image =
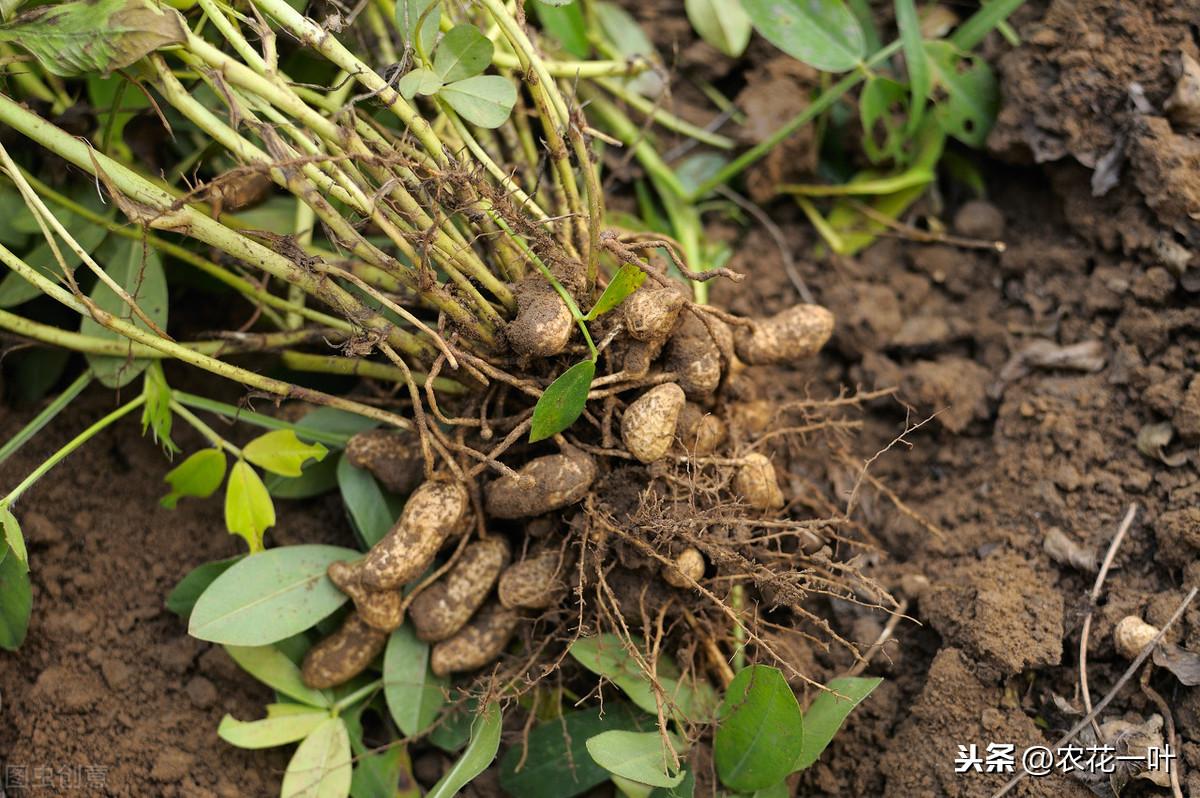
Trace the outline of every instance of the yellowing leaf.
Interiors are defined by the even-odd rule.
[[[171,487],[171,492],[160,500],[161,505],[173,510],[180,498],[186,497],[207,498],[215,492],[224,478],[226,470],[226,455],[219,449],[212,448],[197,451],[165,475],[165,480]]]
[[[258,437],[244,447],[243,452],[247,460],[270,472],[288,477],[301,477],[303,464],[310,459],[322,461],[329,450],[319,443],[308,444],[301,441],[292,430],[275,430]]]
[[[239,535],[246,540],[251,553],[263,551],[263,535],[266,529],[274,525],[276,521],[275,512],[271,498],[261,479],[251,466],[240,459],[231,470],[226,491],[225,518],[227,528],[230,533]]]

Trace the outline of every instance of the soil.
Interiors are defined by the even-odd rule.
[[[1094,613],[1087,652],[1092,699],[1106,695],[1127,665],[1110,642],[1115,622],[1132,613],[1161,626],[1199,576],[1200,313],[1192,252],[1200,242],[1200,138],[1162,110],[1182,70],[1181,54],[1196,56],[1196,3],[1056,0],[1030,3],[1013,19],[1023,44],[1013,49],[990,42],[1005,100],[982,167],[989,196],[980,202],[953,184],[913,209],[911,221],[937,215],[961,235],[1004,240],[1005,252],[886,237],[855,258],[818,257],[808,222],[786,201],[770,205],[804,286],[839,319],[833,342],[814,365],[788,375],[758,372],[770,399],[793,398],[811,386],[899,387],[895,396],[874,401],[863,415],[862,460],[886,448],[869,472],[894,493],[864,484],[855,516],[879,544],[867,557],[868,572],[907,603],[906,617],[867,670],[887,680],[853,715],[819,762],[796,781],[798,795],[987,796],[1005,780],[1000,775],[953,773],[960,744],[1050,745],[1079,718],[1078,646],[1094,575],[1053,559],[1043,546],[1051,529],[1101,555],[1131,503],[1139,509]],[[40,484],[22,503],[33,557],[36,611],[28,642],[18,655],[0,658],[0,682],[9,723],[0,729],[0,759],[12,767],[34,767],[91,765],[107,769],[94,795],[271,795],[285,760],[281,752],[240,753],[211,733],[223,714],[256,716],[268,692],[239,674],[224,653],[186,637],[183,624],[161,607],[166,591],[193,565],[235,552],[215,502],[187,502],[173,514],[156,506],[163,460],[152,444],[126,432],[107,433]],[[710,79],[770,114],[792,102],[811,78],[775,63],[771,49],[756,41],[745,71],[693,38],[674,1],[636,7],[683,74]],[[796,303],[800,295],[770,234],[752,227],[730,266],[754,279],[714,288],[714,302],[741,313],[768,313]],[[1182,735],[1183,794],[1200,797],[1200,688],[1186,688],[1159,669],[1151,682],[1167,700]],[[333,503],[282,504],[276,542],[349,536]],[[112,400],[96,393],[1,470],[6,482],[23,473]],[[887,617],[846,602],[812,601],[840,634],[866,646],[879,637]],[[777,642],[818,682],[852,665],[845,651],[821,649],[798,636]],[[825,463],[790,477],[824,487],[823,502],[843,507],[856,478],[849,464]],[[811,149],[764,163],[749,175],[753,192],[811,167]],[[1125,687],[1103,717],[1141,722],[1158,710],[1134,685]],[[1093,795],[1078,781],[1054,776],[1023,781],[1017,796]],[[1139,431],[1153,423],[1169,423],[1175,435],[1160,458],[1138,450]],[[1200,651],[1200,605],[1193,605],[1169,635],[1179,645]],[[706,122],[686,84],[673,98],[677,112]],[[1136,778],[1122,795],[1164,794]],[[4,418],[0,431],[11,433],[29,413]],[[32,786],[17,795],[58,795],[56,789]],[[711,236],[727,239],[734,231],[714,222]],[[112,475],[124,477],[121,496],[110,491]],[[484,780],[474,794],[495,794]]]

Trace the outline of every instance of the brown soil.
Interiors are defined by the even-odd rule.
[[[1130,502],[1140,510],[1095,612],[1088,655],[1092,697],[1104,696],[1126,665],[1110,643],[1115,621],[1132,612],[1161,625],[1200,575],[1196,442],[1200,441],[1200,322],[1190,249],[1197,245],[1197,140],[1160,111],[1179,74],[1181,52],[1196,55],[1196,3],[1059,0],[1025,7],[1015,20],[1024,44],[998,61],[1005,101],[991,144],[994,156],[1023,165],[988,167],[989,204],[955,216],[968,200],[948,186],[940,216],[966,235],[998,234],[1009,246],[1004,253],[885,238],[855,259],[810,257],[815,241],[804,218],[785,202],[772,205],[807,288],[839,318],[834,341],[815,367],[784,381],[770,374],[767,398],[794,397],[807,386],[900,386],[899,395],[872,404],[857,449],[868,456],[923,419],[933,417],[872,464],[871,472],[906,502],[903,508],[871,484],[861,491],[856,517],[880,544],[869,572],[909,604],[906,619],[870,669],[888,680],[854,715],[821,760],[797,782],[800,795],[987,796],[1001,783],[1000,777],[952,772],[959,744],[1049,745],[1076,720],[1079,633],[1093,576],[1054,561],[1042,548],[1047,531],[1056,527],[1080,545],[1103,552]],[[16,767],[106,766],[104,795],[267,795],[275,788],[283,754],[238,752],[212,734],[222,714],[257,715],[267,692],[239,674],[223,653],[185,637],[183,625],[161,607],[166,590],[191,566],[238,550],[223,533],[218,503],[195,501],[172,514],[155,506],[164,464],[152,445],[125,432],[108,433],[37,487],[21,504],[35,564],[35,617],[28,642],[17,657],[0,657],[0,681],[9,722],[0,732],[0,760]],[[691,36],[675,2],[638,6],[685,73],[744,82],[745,100],[806,84],[804,75],[786,73],[758,43],[745,75]],[[755,279],[715,290],[715,301],[739,312],[772,312],[799,301],[773,239],[757,228],[746,235],[731,266]],[[1152,682],[1167,699],[1183,738],[1184,794],[1200,797],[1200,688],[1185,688],[1160,671]],[[276,542],[348,535],[333,504],[283,505]],[[0,471],[9,483],[107,405],[97,393]],[[887,618],[847,603],[813,601],[843,636],[866,645],[878,637]],[[799,638],[777,641],[818,681],[850,666],[846,652],[820,649]],[[1171,465],[1138,452],[1137,434],[1146,424],[1166,421],[1176,430]],[[792,475],[826,484],[824,502],[842,507],[855,480],[851,466],[826,462],[822,473]],[[1157,711],[1134,686],[1124,689],[1106,716],[1138,721]],[[1017,795],[1090,796],[1080,783],[1058,777],[1026,781]],[[751,186],[786,178],[809,163],[798,153],[755,169]],[[1200,606],[1193,606],[1171,635],[1177,643],[1200,651]],[[1116,151],[1120,182],[1093,197],[1092,172]],[[1046,349],[1085,344],[1090,357],[1049,361]],[[674,100],[689,117],[698,103],[682,88]],[[1122,795],[1163,794],[1137,780]],[[14,794],[57,795],[54,789],[33,787]],[[9,416],[0,429],[11,433],[23,419]]]

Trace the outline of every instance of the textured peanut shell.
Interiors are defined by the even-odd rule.
[[[533,459],[519,470],[519,476],[531,478],[533,486],[523,485],[516,477],[504,475],[490,483],[485,490],[485,504],[488,515],[495,518],[510,519],[536,516],[573,504],[584,497],[597,475],[595,461],[586,453],[571,449],[555,455],[549,455]]]
[[[349,615],[339,629],[311,648],[305,656],[302,667],[302,679],[307,686],[316,689],[323,689],[338,686],[350,680],[365,670],[386,645],[388,634],[369,626],[354,612]]]
[[[720,347],[704,322],[689,314],[683,320],[671,337],[667,346],[664,364],[666,370],[675,374],[679,385],[690,399],[701,399],[712,394],[719,386],[722,375],[722,361]],[[713,321],[714,327],[721,323]]]
[[[462,628],[484,601],[510,558],[510,550],[506,541],[497,536],[468,546],[452,569],[418,595],[410,607],[409,615],[419,639],[429,642],[441,641],[452,636]]]
[[[569,560],[557,550],[547,550],[509,566],[500,577],[497,593],[502,606],[511,608],[544,609],[559,599],[565,591],[564,573],[569,566]]]
[[[364,587],[376,590],[390,590],[398,588],[420,575],[429,565],[447,537],[460,528],[467,515],[470,500],[466,488],[462,483],[445,481],[426,481],[411,494],[400,518],[392,530],[371,549],[361,566],[361,581]]]
[[[644,287],[625,300],[623,307],[624,325],[631,338],[645,342],[660,342],[665,340],[670,334],[677,321],[686,298],[677,290],[671,287],[649,288]]]
[[[388,491],[401,495],[406,495],[419,485],[424,477],[423,459],[412,433],[398,430],[374,429],[358,433],[348,441],[345,452],[351,465],[368,470]]]
[[[621,354],[622,369],[628,377],[635,378],[643,377],[648,373],[653,362],[659,355],[663,347],[663,342],[645,342],[632,339],[626,341]]]
[[[363,586],[361,582],[361,565],[338,561],[330,564],[327,570],[327,574],[336,587],[353,600],[358,615],[367,625],[385,632],[390,632],[402,625],[404,618],[403,596],[400,590],[372,590]]]
[[[430,659],[431,668],[435,675],[444,676],[454,673],[476,670],[493,661],[502,653],[515,631],[519,620],[517,612],[492,601],[478,611],[468,624],[452,637],[434,645]]]
[[[703,577],[705,569],[705,561],[700,551],[693,547],[687,547],[676,557],[673,565],[664,565],[662,569],[662,576],[667,583],[675,587],[682,588],[690,587]]]
[[[747,456],[735,474],[733,488],[750,507],[761,510],[769,510],[781,508],[785,502],[777,480],[774,466],[766,456],[759,453],[754,453]]]
[[[1145,622],[1139,617],[1131,615],[1123,618],[1116,626],[1113,633],[1114,646],[1118,652],[1127,659],[1134,659],[1140,654],[1141,650],[1157,636],[1159,629]]]
[[[547,357],[558,354],[566,347],[574,327],[574,321],[569,309],[559,294],[544,280],[540,276],[528,278],[514,288],[518,308],[516,317],[507,326],[505,332],[511,348],[519,354],[532,357]]]
[[[834,326],[834,317],[826,308],[815,305],[801,304],[790,308],[766,319],[757,320],[751,328],[739,327],[735,334],[735,344],[737,355],[748,364],[755,365],[787,364],[817,353],[831,337]]]
[[[622,440],[626,448],[635,458],[644,463],[657,461],[666,455],[674,439],[678,420],[686,400],[683,390],[675,383],[664,383],[649,390],[628,406],[622,417],[621,430]]]
[[[684,449],[695,456],[703,457],[710,455],[717,450],[726,439],[727,431],[725,423],[717,416],[705,413],[698,405],[688,402],[681,411],[677,425],[676,434]]]

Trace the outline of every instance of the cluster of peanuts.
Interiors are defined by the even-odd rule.
[[[418,637],[432,644],[430,667],[438,676],[476,670],[498,658],[519,627],[523,611],[544,609],[563,598],[569,561],[557,546],[536,549],[514,564],[508,540],[496,533],[467,544],[449,569],[407,603],[403,590],[427,571],[447,542],[465,533],[473,525],[468,486],[439,478],[422,482],[419,455],[412,446],[395,447],[397,433],[376,430],[356,435],[346,450],[352,463],[369,469],[391,491],[410,494],[402,516],[390,532],[359,561],[330,565],[328,578],[355,603],[340,629],[312,648],[303,663],[304,681],[313,688],[335,687],[363,671],[384,648],[389,634],[409,618]],[[645,376],[656,361],[673,379],[647,389],[623,410],[619,432],[626,452],[645,465],[666,458],[679,441],[687,457],[700,458],[714,454],[728,439],[726,422],[706,409],[725,377],[744,366],[789,363],[814,354],[828,341],[833,329],[833,315],[818,305],[800,305],[753,323],[732,327],[716,317],[694,311],[678,289],[642,287],[624,302],[620,320],[624,331],[615,350],[627,378]],[[557,453],[537,457],[485,485],[483,507],[488,520],[536,518],[575,505],[587,495],[600,471],[594,456],[564,442]],[[558,295],[542,282],[518,286],[518,314],[507,330],[511,347],[525,357],[548,357],[563,350],[574,323]],[[730,486],[747,507],[774,512],[785,505],[771,459],[755,452],[738,459]],[[690,547],[679,552],[661,574],[674,587],[689,588],[704,576],[706,565],[702,552]]]

